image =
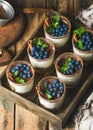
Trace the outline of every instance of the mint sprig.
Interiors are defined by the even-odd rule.
[[[36,45],[38,45],[42,48],[47,48],[48,47],[48,43],[47,45],[46,43],[42,41],[43,40],[39,38],[35,38]]]
[[[78,40],[77,39],[78,46],[77,46],[81,51],[83,48],[83,44],[81,39],[83,34],[87,31],[86,30],[84,27],[80,27],[73,31],[73,34],[76,34],[76,36]]]
[[[76,29],[73,31],[73,34],[76,34],[77,37],[81,38],[84,33],[86,30],[84,27],[80,27]]]
[[[55,15],[54,17],[50,19],[50,23],[48,27],[46,29],[47,32],[52,32],[50,31],[54,28],[57,28],[59,24],[60,20],[60,15]]]
[[[68,58],[64,64],[60,67],[61,72],[66,72],[68,70],[68,66],[69,62],[73,59],[69,58]]]
[[[42,89],[43,93],[47,96],[48,100],[52,99],[52,97],[49,93],[48,90],[48,86],[45,84],[43,84]]]

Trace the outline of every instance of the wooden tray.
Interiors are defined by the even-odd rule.
[[[59,128],[63,128],[66,123],[70,117],[72,113],[75,109],[81,99],[85,98],[84,94],[88,94],[89,90],[91,91],[93,87],[91,87],[93,74],[93,66],[92,64],[88,66],[85,66],[83,72],[83,73],[80,84],[76,88],[72,89],[67,89],[66,95],[63,106],[62,107],[59,111],[53,112],[47,110],[40,105],[36,91],[35,87],[39,80],[46,76],[52,75],[56,75],[55,69],[54,66],[47,71],[41,74],[37,73],[36,72],[35,78],[35,82],[33,90],[27,94],[21,95],[18,94],[10,90],[6,77],[6,75],[5,71],[3,72],[1,76],[1,80],[0,93],[11,100],[15,103],[19,104],[20,105],[26,109],[31,111],[35,114],[36,114],[41,117],[52,123],[54,125],[58,126]],[[16,57],[15,56],[12,62],[18,60],[25,60],[29,61],[27,54],[27,42],[26,42],[21,50]],[[62,53],[69,51],[71,51],[71,38],[67,46],[62,50],[56,52],[55,58]],[[32,37],[41,36],[39,37],[44,36],[43,27],[43,21],[42,23],[39,27],[39,28],[38,32]]]

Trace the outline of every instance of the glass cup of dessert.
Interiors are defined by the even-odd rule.
[[[34,83],[35,72],[33,68],[30,63],[26,61],[23,61],[19,60],[21,61],[16,61],[10,64],[7,69],[6,71],[6,75],[10,88],[15,92],[20,93],[18,94],[23,94],[28,92],[32,90]]]
[[[60,109],[64,101],[66,90],[66,86],[63,82],[63,81],[58,79],[57,77],[53,76],[49,76],[45,77],[39,81],[36,87],[36,88],[38,95],[39,100],[41,105],[47,109],[50,110],[54,111],[52,110],[55,110]]]
[[[75,88],[79,83],[82,75],[83,67],[83,62],[81,58],[75,54],[71,52],[66,52],[68,53],[64,53],[62,54],[57,57],[54,64],[55,64],[56,73],[58,78],[61,80],[64,80],[62,81],[66,84],[67,88]]]
[[[37,38],[32,39],[34,40],[29,40],[28,43],[28,47],[27,49],[28,55],[30,62],[35,69],[36,71],[41,73],[44,72],[50,68],[53,64],[55,53],[55,48],[53,43],[49,40],[45,38],[39,37]]]
[[[55,46],[56,50],[60,50],[59,49],[64,47],[68,42],[70,35],[71,28],[71,24],[69,20],[64,16],[57,15],[53,15],[55,16],[52,16],[48,18],[45,19],[44,24],[44,29],[45,37],[53,42]]]

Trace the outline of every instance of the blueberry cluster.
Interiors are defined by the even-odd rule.
[[[61,97],[64,91],[64,87],[62,83],[62,81],[61,83],[58,79],[54,79],[52,83],[49,81],[45,81],[43,85],[44,87],[43,86],[43,91],[47,96],[47,94],[50,95],[50,99],[53,99],[51,100],[56,99],[60,97]],[[47,89],[44,88],[45,86],[46,88]]]
[[[29,65],[22,63],[20,63],[18,64],[11,69],[11,72],[12,74],[15,79],[15,81],[19,79],[19,80],[22,79],[26,82],[27,82],[27,81],[32,75],[30,66],[27,66]]]
[[[88,50],[93,50],[93,37],[91,33],[89,32],[85,32],[82,37],[81,39],[82,43],[82,47],[83,45],[82,49],[83,51]],[[77,48],[78,47],[78,43],[77,42],[74,44]]]
[[[69,60],[67,67],[67,70],[62,72],[63,74],[68,75],[75,73],[78,69],[79,71],[81,67],[81,62],[77,60],[73,59],[72,58],[70,62]]]
[[[53,37],[58,37],[62,36],[66,34],[68,30],[68,27],[66,23],[65,22],[61,22],[61,24],[60,22],[57,28],[52,28],[51,33],[50,31],[50,35],[55,36]]]
[[[30,55],[31,53],[31,56],[37,59],[44,59],[48,58],[50,54],[50,50],[47,49],[49,48],[43,48],[40,46],[35,44],[33,45]]]

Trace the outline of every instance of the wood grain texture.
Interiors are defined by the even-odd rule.
[[[16,104],[16,108],[15,123],[15,130],[47,130],[47,122],[43,119],[29,111],[28,111],[25,109],[24,109],[21,107],[17,105]]]
[[[6,97],[5,99],[1,94],[0,96],[0,130],[14,130],[14,103],[10,102],[10,99],[9,101]]]

